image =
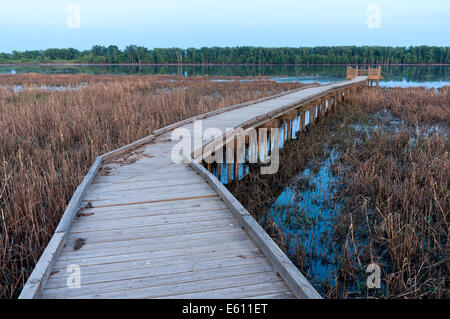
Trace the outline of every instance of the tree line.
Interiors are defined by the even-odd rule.
[[[0,63],[49,63],[53,62],[92,63],[113,63],[183,64],[295,64],[450,64],[450,47],[420,46],[409,47],[353,46],[309,47],[290,48],[292,47],[272,48],[243,46],[239,47],[210,47],[181,49],[177,48],[161,48],[149,49],[141,46],[131,45],[121,51],[116,45],[105,46],[95,45],[89,50],[78,50],[73,48],[63,49],[56,49],[17,51],[10,53],[0,53]]]

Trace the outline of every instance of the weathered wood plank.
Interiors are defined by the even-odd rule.
[[[290,290],[283,281],[274,281],[272,282],[239,286],[240,287],[227,288],[182,294],[164,297],[165,298],[207,299],[223,298],[223,296],[232,299],[250,299],[256,294],[261,295],[262,293],[261,299],[268,298],[276,298],[291,299],[296,297],[290,293],[285,292]]]
[[[251,296],[247,296],[244,298],[249,299],[296,299],[296,298],[289,290],[287,291],[276,293]]]
[[[116,184],[110,185],[100,185],[92,184],[89,188],[89,194],[93,194],[100,193],[109,192],[113,193],[118,192],[138,190],[163,189],[168,189],[172,187],[176,187],[183,186],[187,187],[190,185],[194,185],[204,183],[201,179],[191,175],[192,176],[186,176],[186,180],[182,179],[178,176],[178,178],[157,180],[155,181],[142,181],[130,183],[124,183],[117,185]]]
[[[201,221],[231,218],[234,218],[227,209],[222,210],[200,211],[193,210],[189,212],[184,212],[177,215],[179,216],[172,216],[175,214],[163,215],[130,217],[125,220],[121,219],[101,220],[98,221],[94,220],[89,220],[89,217],[86,217],[82,220],[74,224],[70,231],[70,234],[75,233],[83,233],[106,230],[117,230],[138,227],[143,227],[167,225],[174,225],[181,224],[182,227],[184,223],[197,221]]]
[[[139,200],[143,198],[148,199],[153,199],[167,197],[168,193],[176,197],[183,197],[174,194],[181,194],[185,197],[197,195],[214,194],[209,186],[204,183],[195,183],[189,186],[181,185],[158,188],[147,188],[124,190],[116,192],[108,191],[104,191],[91,192],[87,194],[83,202],[93,202],[112,201],[116,199],[127,199],[127,201],[132,201]]]
[[[67,266],[74,263],[83,266],[88,266],[103,265],[113,263],[127,262],[136,260],[149,259],[164,259],[168,257],[177,257],[182,258],[187,255],[192,255],[205,253],[218,252],[226,250],[236,250],[236,246],[240,249],[251,248],[259,250],[251,239],[235,237],[225,241],[208,243],[204,241],[198,243],[194,246],[170,247],[170,246],[163,250],[155,250],[151,247],[142,247],[142,251],[132,252],[119,252],[119,254],[110,253],[110,255],[100,256],[92,256],[77,258],[73,258],[73,256],[67,256],[71,258],[64,258],[64,255],[56,261],[54,267],[55,270],[65,270]]]
[[[71,233],[66,240],[66,245],[72,245],[80,236],[90,243],[97,243],[113,241],[119,241],[132,239],[147,238],[151,235],[153,237],[167,237],[188,234],[213,232],[221,230],[230,229],[237,223],[236,219],[230,216],[228,216],[221,218],[197,219],[184,223],[170,223],[158,225],[152,225],[137,227],[126,227],[110,230],[111,229],[87,232]]]
[[[96,277],[95,274],[103,274],[106,276],[112,272],[118,273],[123,272],[129,273],[135,270],[144,269],[157,269],[161,268],[165,271],[171,271],[172,267],[176,271],[186,268],[194,267],[216,265],[225,259],[230,260],[248,259],[254,261],[258,258],[264,257],[262,252],[254,247],[255,246],[247,246],[226,250],[201,253],[197,255],[191,255],[175,256],[163,258],[154,258],[134,260],[130,260],[99,265],[79,265],[83,276],[83,283],[89,283],[87,275],[92,275],[91,278],[97,280],[100,276]],[[54,283],[59,282],[62,286],[60,287],[65,287],[64,281],[69,275],[65,270],[60,268],[61,271],[52,275],[49,281],[48,288]],[[224,267],[227,265],[223,263],[219,267]],[[267,270],[273,270],[271,268]],[[149,276],[151,270],[149,270]]]
[[[178,284],[185,282],[190,282],[208,279],[227,278],[241,275],[252,274],[260,272],[267,272],[271,271],[271,266],[266,263],[261,264],[254,263],[223,268],[218,273],[217,269],[212,269],[198,270],[194,272],[163,275],[152,277],[148,277],[111,282],[90,284],[89,287],[79,290],[69,290],[65,287],[46,289],[43,294],[48,298],[57,298],[64,297],[64,298],[81,296],[87,294],[96,294],[127,290],[131,289],[142,288],[159,285]],[[279,290],[272,288],[272,291]]]
[[[99,201],[93,203],[90,201],[84,201],[91,204],[93,208],[104,208],[130,206],[135,206],[139,205],[165,202],[182,201],[193,199],[214,198],[218,197],[217,194],[212,194],[208,193],[210,194],[206,194],[198,196],[178,197],[166,196],[162,196],[156,199],[152,199],[142,198],[142,200],[138,201],[125,202],[120,200],[115,200],[99,202]],[[184,194],[179,194],[177,195],[181,196]]]
[[[89,209],[83,210],[79,213],[74,221],[74,224],[80,223],[105,220],[105,221],[112,220],[123,220],[131,218],[174,215],[173,218],[186,213],[216,212],[215,211],[227,209],[227,207],[220,201],[216,201],[216,205],[208,204],[192,206],[170,208],[164,207],[157,209],[127,209],[107,211],[103,211],[100,209]]]
[[[225,207],[222,201],[217,201],[217,197],[198,197],[191,199],[183,199],[176,201],[164,201],[145,203],[142,204],[124,207],[123,206],[115,207],[97,208],[93,207],[89,208],[83,208],[82,212],[90,213],[94,213],[99,215],[104,214],[111,214],[111,215],[124,213],[153,212],[158,212],[156,211],[164,212],[165,208],[167,210],[176,212],[178,210],[194,208],[200,208],[198,209],[209,208],[221,208]]]
[[[129,240],[128,242],[113,242],[93,244],[86,243],[81,250],[74,251],[72,246],[65,246],[58,259],[59,260],[68,259],[96,257],[134,253],[145,251],[148,251],[149,246],[153,251],[188,247],[196,245],[201,245],[208,242],[211,245],[215,245],[223,243],[225,241],[232,241],[237,242],[248,239],[248,235],[241,229],[241,231],[220,231],[213,234],[208,234],[200,236],[194,236],[190,235],[186,236],[178,236],[178,238],[164,240],[164,244],[160,244],[161,240],[160,238],[140,239]]]
[[[68,245],[71,243],[66,243],[67,250],[65,247],[62,253],[71,253],[75,256],[76,255],[80,256],[88,253],[92,251],[97,251],[102,248],[105,249],[111,248],[113,251],[126,248],[130,245],[134,245],[138,246],[143,245],[152,245],[153,249],[164,249],[170,244],[176,243],[183,244],[187,244],[191,241],[196,241],[213,237],[215,233],[216,236],[225,235],[237,235],[235,236],[245,235],[245,232],[237,227],[230,226],[226,228],[222,228],[212,232],[187,233],[183,234],[169,236],[169,235],[158,237],[160,236],[154,236],[150,233],[144,234],[138,238],[130,238],[126,240],[116,240],[97,242],[89,243],[91,242],[85,242],[82,249],[78,250],[74,249],[74,245]]]
[[[191,175],[189,171],[185,170],[179,170],[175,171],[169,170],[162,175],[160,174],[148,174],[150,175],[142,174],[136,174],[134,178],[121,178],[116,176],[106,175],[105,176],[97,175],[93,182],[91,183],[91,187],[110,187],[119,186],[127,184],[139,183],[144,182],[158,182],[169,180],[173,180],[188,179]]]
[[[182,294],[206,291],[210,291],[219,289],[237,287],[256,284],[272,282],[279,282],[279,278],[276,277],[273,272],[265,272],[260,273],[213,279],[201,280],[190,282],[175,284],[144,288],[97,294],[80,296],[80,298],[148,298],[167,297]]]
[[[181,263],[157,265],[153,266],[148,261],[147,265],[140,267],[134,266],[130,263],[130,269],[122,269],[106,272],[82,274],[82,284],[85,288],[85,293],[91,284],[120,281],[132,279],[146,278],[172,274],[196,272],[200,270],[215,269],[218,273],[225,268],[230,266],[254,264],[263,264],[270,265],[264,256],[255,256],[247,258],[243,258],[228,256],[212,258],[204,260],[190,261]],[[50,277],[45,288],[46,289],[59,288],[67,288],[66,281],[66,277]],[[155,286],[154,281],[151,281],[149,286]],[[256,272],[258,272],[257,266],[253,266]],[[273,273],[271,266],[270,270]]]
[[[165,250],[152,250],[151,247],[142,252],[118,255],[114,255],[101,257],[66,260],[59,259],[59,260],[55,262],[53,269],[66,271],[67,266],[75,262],[83,269],[92,269],[93,272],[100,272],[96,267],[114,264],[135,262],[144,260],[146,261],[159,260],[176,259],[182,261],[186,258],[195,258],[195,254],[199,256],[222,252],[237,254],[237,251],[247,250],[255,253],[257,252],[261,253],[260,249],[256,247],[253,241],[248,239],[242,241],[237,246],[235,241],[217,244],[212,246],[206,245],[200,245],[193,247],[174,248]]]

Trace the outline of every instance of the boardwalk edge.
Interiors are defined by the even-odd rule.
[[[79,210],[84,196],[93,179],[94,179],[103,161],[103,156],[98,156],[82,182],[77,188],[65,210],[52,238],[40,258],[27,281],[19,296],[19,299],[31,299],[38,298],[42,288],[44,287],[47,281],[55,259],[59,254],[64,246],[66,237],[75,217]]]
[[[210,184],[210,185],[219,195],[227,206],[237,218],[242,226],[256,243],[270,261],[275,270],[282,278],[297,298],[306,299],[323,299],[315,289],[297,268],[281,250],[272,239],[241,204],[217,178],[192,158],[185,158],[185,162],[195,171]]]

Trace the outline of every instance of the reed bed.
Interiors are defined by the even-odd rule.
[[[258,81],[270,81],[269,77],[265,76],[250,76],[246,77],[226,76],[211,76],[205,75],[186,78],[176,75],[166,75],[162,74],[158,75],[116,75],[104,74],[92,75],[83,73],[77,74],[64,74],[52,75],[40,73],[28,73],[24,74],[4,74],[0,75],[1,79],[1,85],[6,86],[24,85],[32,87],[37,86],[76,86],[83,83],[88,83],[92,84],[97,83],[124,82],[147,81],[161,81],[165,82],[192,81],[196,82],[204,80],[222,80],[231,81],[235,80]]]
[[[125,145],[150,134],[154,130],[190,117],[227,106],[256,99],[303,86],[298,83],[277,83],[263,79],[247,82],[234,81],[224,82],[214,82],[208,77],[185,78],[174,76],[105,76],[77,75],[31,75],[0,75],[0,274],[0,298],[12,298],[17,297],[52,235],[64,210],[74,191],[98,155]],[[49,86],[75,87],[76,90],[49,91],[42,87]],[[20,91],[10,88],[20,84],[24,89]]]
[[[449,148],[450,88],[446,87],[438,91],[421,88],[367,89],[350,97],[340,111],[331,114],[312,127],[297,140],[288,143],[280,154],[280,171],[274,175],[261,175],[255,166],[243,180],[234,182],[228,186],[241,203],[257,218],[282,249],[325,297],[332,298],[448,298],[450,294],[449,285],[450,266],[448,213],[450,209],[450,165]],[[312,266],[320,258],[327,260],[327,256],[315,256],[310,254],[312,242],[303,242],[298,238],[306,238],[292,233],[286,220],[294,219],[299,213],[298,209],[284,214],[284,223],[275,224],[268,211],[275,200],[287,186],[298,187],[300,197],[309,186],[308,182],[298,180],[299,173],[308,168],[317,171],[332,152],[340,154],[331,166],[336,189],[334,193],[323,195],[324,209],[334,209],[332,233],[314,233],[316,229],[308,224],[299,224],[297,233],[320,236],[325,247],[335,259],[328,262],[334,269],[334,283],[320,282],[315,276]],[[366,266],[376,262],[381,268],[382,289],[369,289],[366,284]]]

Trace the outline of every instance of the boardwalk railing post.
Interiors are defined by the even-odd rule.
[[[226,154],[227,174],[227,183],[230,183],[232,180],[232,170],[234,159],[234,139],[226,144]]]
[[[309,128],[311,128],[314,120],[313,115],[313,109],[312,105],[309,105],[307,108],[307,109],[309,113]]]
[[[221,180],[222,169],[223,159],[223,146],[220,146],[215,152],[215,161],[217,165],[217,169],[218,179]]]
[[[300,130],[302,133],[305,129],[305,113],[304,111],[300,111]]]
[[[317,120],[319,120],[321,118],[322,114],[322,99],[318,99],[317,102]]]

